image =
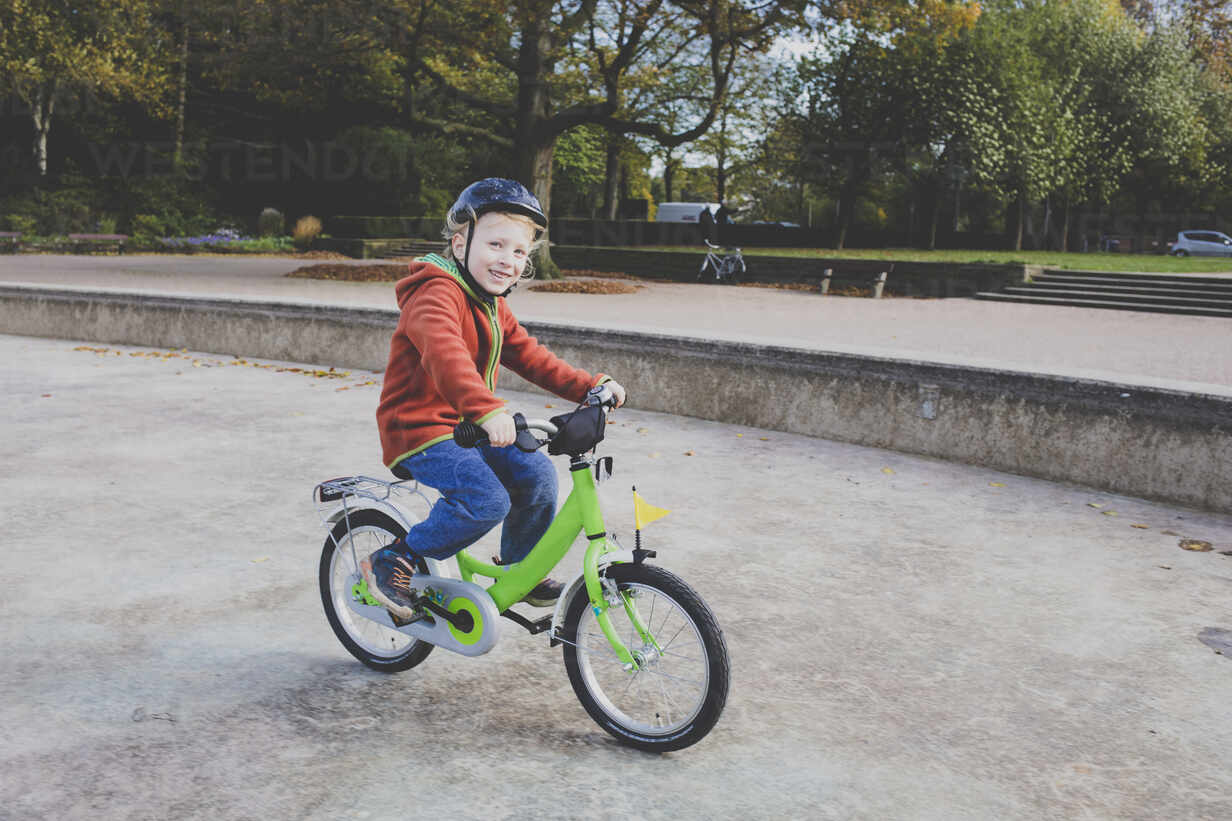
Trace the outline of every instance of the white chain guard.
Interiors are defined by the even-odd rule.
[[[400,627],[395,624],[384,606],[369,606],[348,595],[348,605],[357,614],[415,638],[466,656],[477,656],[489,652],[498,640],[500,615],[490,595],[479,585],[457,579],[425,574],[414,574],[410,587],[419,595],[430,596],[435,603],[452,612],[458,609],[465,609],[472,614],[476,624],[470,632],[463,634],[442,618],[429,614],[431,622],[427,618]],[[349,587],[357,584],[363,577],[354,573],[349,580]]]

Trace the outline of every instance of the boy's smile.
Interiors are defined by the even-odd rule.
[[[500,213],[489,213],[481,216],[476,224],[469,255],[466,265],[477,284],[489,294],[498,295],[505,293],[521,276],[526,266],[534,239],[534,231],[527,223]],[[466,252],[466,240],[464,232],[453,235],[452,242],[455,259],[463,259]]]

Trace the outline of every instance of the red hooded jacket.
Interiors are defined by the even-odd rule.
[[[505,403],[493,394],[501,363],[531,382],[571,401],[580,402],[591,387],[609,379],[602,374],[593,376],[562,361],[528,334],[511,312],[504,298],[478,294],[464,279],[454,263],[436,254],[411,262],[410,275],[395,284],[401,316],[393,336],[377,417],[385,465],[391,468],[400,461],[452,436],[453,426],[463,418],[480,423],[505,410]]]

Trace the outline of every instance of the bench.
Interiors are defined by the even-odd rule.
[[[124,247],[129,235],[113,234],[69,234],[69,239],[73,246],[73,252],[92,251],[107,251],[116,248],[120,254],[124,254]]]
[[[10,253],[15,253],[20,250],[22,233],[20,232],[0,232],[0,249]]]
[[[849,281],[854,279],[858,283],[871,285],[873,290],[872,298],[881,299],[888,276],[894,269],[894,263],[880,261],[843,261],[828,263],[833,267],[828,267],[823,270],[818,289],[821,295],[827,295],[837,268],[840,278]]]

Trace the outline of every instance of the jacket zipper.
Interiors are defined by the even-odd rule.
[[[491,343],[488,363],[485,374],[485,381],[490,391],[495,391],[494,374],[503,344],[503,340],[498,323],[495,316],[495,311],[484,303],[483,307],[488,318],[491,331]]]

